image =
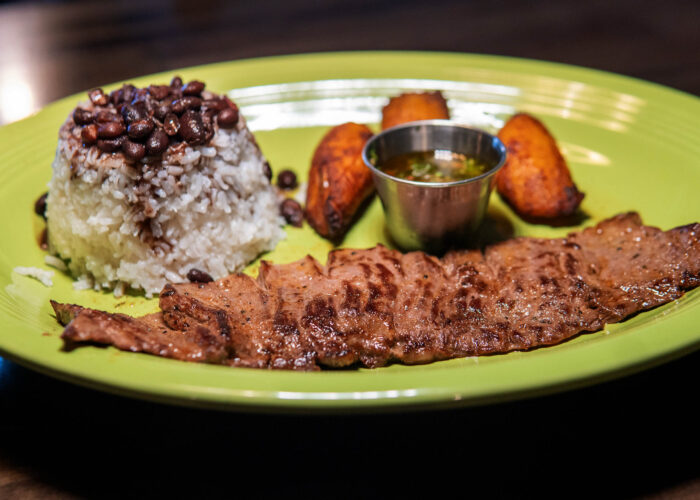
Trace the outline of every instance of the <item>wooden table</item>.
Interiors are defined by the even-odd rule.
[[[700,496],[698,419],[694,406],[698,393],[698,352],[643,372],[579,390],[494,406],[386,415],[287,416],[223,413],[167,406],[118,397],[56,381],[5,360],[0,361],[0,498],[35,498],[188,496],[201,497],[235,496],[250,488],[260,497],[284,496],[375,497],[427,491],[433,497],[454,487],[464,495],[510,497],[514,496],[688,498]],[[509,55],[575,64],[639,77],[700,96],[700,2],[566,1],[535,4],[505,0],[490,2],[410,1],[406,2],[339,0],[325,2],[264,0],[241,4],[212,1],[130,2],[18,3],[0,4],[0,84],[24,101],[0,106],[0,118],[6,122],[62,96],[113,81],[194,64],[284,53],[363,49],[420,49]]]

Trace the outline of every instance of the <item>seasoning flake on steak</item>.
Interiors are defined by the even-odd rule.
[[[339,249],[331,252],[325,267],[310,257],[283,266],[263,262],[257,280],[241,273],[210,283],[168,284],[160,294],[160,312],[137,318],[52,302],[58,320],[66,326],[62,337],[67,344],[90,342],[177,359],[247,367],[316,370],[322,367],[366,366],[375,368],[393,362],[414,364],[459,357],[500,353],[557,344],[582,332],[598,331],[605,325],[679,298],[684,292],[700,285],[700,224],[692,224],[666,231],[643,225],[637,213],[622,214],[562,239],[517,238],[488,247],[485,251],[455,251],[440,259],[418,252],[403,254],[380,245],[368,250]]]

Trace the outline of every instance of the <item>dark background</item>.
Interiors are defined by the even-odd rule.
[[[592,387],[518,402],[474,408],[361,416],[279,416],[211,412],[159,405],[117,397],[59,382],[5,360],[0,363],[0,498],[145,497],[155,496],[234,497],[252,489],[256,497],[385,497],[424,492],[434,498],[454,488],[461,496],[591,498],[700,498],[697,397],[699,353],[694,353],[656,368]],[[0,123],[14,120],[60,97],[117,80],[201,63],[280,54],[357,49],[433,50],[507,55],[567,63],[626,74],[700,95],[700,2],[600,1],[523,2],[391,1],[289,1],[225,2],[199,1],[53,2],[0,2]]]
[[[560,62],[617,72],[700,94],[700,4],[696,1],[565,0],[544,2],[503,0],[474,2],[435,0],[379,1],[357,0],[302,1],[260,0],[253,2],[229,2],[206,0],[154,1],[130,0],[115,2],[88,2],[0,3],[0,82],[19,79],[30,87],[34,109],[61,97],[117,80],[185,66],[250,57],[320,51],[372,49],[453,51],[515,56]]]

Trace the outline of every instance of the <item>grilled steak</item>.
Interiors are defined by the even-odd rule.
[[[52,303],[60,322],[67,325],[62,335],[66,343],[93,342],[183,360],[240,366],[310,370],[357,365],[376,367],[392,362],[413,364],[458,357],[499,353],[556,344],[581,332],[594,331],[636,313],[679,298],[685,291],[700,285],[700,223],[665,231],[643,225],[637,213],[616,216],[563,239],[518,238],[489,247],[484,251],[458,251],[439,259],[418,251],[404,254],[379,246],[366,250],[339,249],[330,253],[325,267],[310,257],[283,266],[263,262],[257,280],[239,273],[214,282],[167,285],[160,294],[160,312],[140,318],[86,309],[73,305]]]

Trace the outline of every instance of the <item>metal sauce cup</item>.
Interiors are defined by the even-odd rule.
[[[451,247],[468,245],[482,221],[486,211],[496,172],[502,167],[506,158],[506,148],[498,138],[481,130],[467,127],[445,120],[427,120],[400,125],[379,133],[367,142],[362,153],[363,160],[372,172],[375,185],[383,205],[388,230],[395,243],[405,250],[422,250],[432,253],[440,253]],[[387,174],[380,169],[383,162],[396,155],[433,150],[446,150],[474,157],[491,167],[479,177],[450,182],[432,183],[401,179]]]

